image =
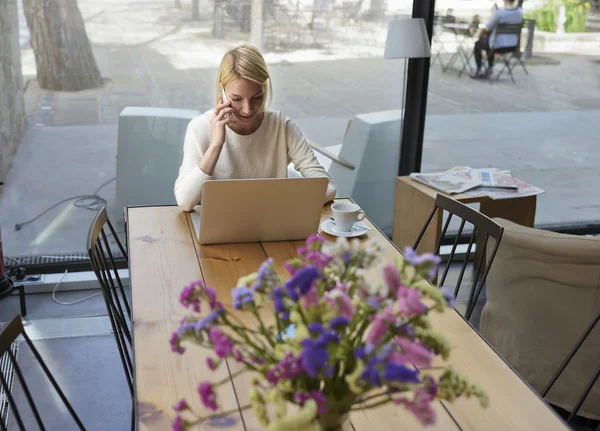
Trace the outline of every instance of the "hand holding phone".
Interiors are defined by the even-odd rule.
[[[225,91],[223,85],[221,85],[221,93],[222,102],[224,103],[228,102],[227,96]],[[224,117],[228,119],[232,119],[232,114],[230,113],[224,115]]]

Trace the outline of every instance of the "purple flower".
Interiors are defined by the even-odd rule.
[[[383,302],[383,298],[377,297],[372,296],[367,299],[367,305],[375,309],[379,309],[381,306]]]
[[[306,241],[306,245],[311,248],[315,249],[315,247],[319,247],[316,249],[320,249],[321,245],[326,242],[325,241],[323,237],[322,237],[318,234],[314,234],[310,236],[309,236]]]
[[[313,282],[319,278],[321,274],[316,268],[312,266],[308,266],[299,270],[286,282],[285,286],[287,290],[290,297],[296,301],[298,300],[293,298],[296,293],[296,289],[299,290],[301,295],[305,295],[309,290]]]
[[[390,357],[390,362],[397,364],[404,364],[408,363],[412,364],[416,367],[430,367],[434,356],[432,352],[427,347],[422,344],[398,337],[394,341],[396,346],[400,347],[401,352],[394,352]]]
[[[198,388],[198,393],[200,396],[202,402],[205,407],[211,410],[216,411],[218,408],[216,400],[216,395],[211,384],[207,382],[201,382]]]
[[[370,331],[367,338],[367,343],[373,346],[378,346],[383,340],[387,334],[390,326],[396,325],[397,319],[393,312],[391,308],[387,307],[383,312],[376,314],[373,320]]]
[[[318,348],[326,348],[330,342],[331,343],[338,344],[340,340],[340,339],[339,335],[334,332],[330,331],[323,331],[319,336],[316,341],[315,344]]]
[[[365,368],[361,374],[361,379],[369,382],[374,387],[381,385],[381,379],[380,372],[376,367],[380,361],[374,358],[369,361],[369,365]]]
[[[455,298],[453,294],[452,289],[446,286],[441,288],[442,291],[445,299],[446,299],[448,304],[451,308],[455,306]]]
[[[308,292],[300,299],[301,303],[301,305],[305,308],[311,307],[315,307],[319,305],[319,297],[316,285],[312,284]]]
[[[402,282],[400,276],[399,270],[393,265],[386,265],[383,270],[384,274],[384,279],[386,284],[391,291],[395,291],[401,286]]]
[[[172,428],[173,431],[182,431],[184,430],[183,426],[182,419],[180,416],[176,416],[175,420],[173,421]]]
[[[179,332],[174,332],[171,336],[170,340],[171,350],[171,351],[177,353],[182,354],[186,351],[185,350],[181,345],[181,338]]]
[[[288,352],[283,360],[269,371],[266,376],[267,380],[272,384],[275,385],[282,379],[293,379],[303,374],[304,370],[302,366],[302,361],[301,357],[294,357],[292,353]]]
[[[389,363],[389,362],[385,364],[384,371],[384,380],[389,381],[398,381],[402,383],[412,383],[416,384],[420,382],[418,377],[419,373],[418,370],[411,369],[403,365],[399,364]]]
[[[207,287],[204,289],[209,300],[209,304],[211,311],[213,311],[217,308],[219,303],[216,300],[216,292],[213,288]]]
[[[233,353],[233,357],[237,362],[241,362],[243,361],[243,357],[242,353],[238,348],[234,348]]]
[[[202,319],[198,321],[189,323],[182,326],[179,330],[184,332],[187,330],[191,329],[198,332],[208,329],[213,322],[219,317],[220,311],[216,310],[207,315]]]
[[[210,339],[213,343],[214,350],[218,357],[223,358],[229,355],[233,352],[233,345],[231,339],[224,334],[220,329],[216,327],[212,327],[209,332]]]
[[[341,289],[337,288],[330,291],[325,294],[325,299],[327,303],[332,309],[335,313],[348,319],[351,320],[355,313],[355,307],[352,303],[350,297]]]
[[[435,424],[436,416],[435,410],[431,406],[432,397],[423,389],[419,388],[415,393],[413,401],[409,401],[404,398],[394,400],[395,403],[402,405],[408,410],[413,413],[423,426]]]
[[[308,325],[308,329],[310,333],[321,334],[324,330],[324,328],[322,324],[318,322],[314,322]]]
[[[254,291],[249,288],[245,286],[241,286],[233,289],[232,294],[234,305],[233,303],[235,309],[241,309],[245,305],[249,303],[254,302]]]
[[[366,350],[365,346],[359,346],[355,351],[355,358],[359,359],[364,360],[366,356]]]
[[[331,319],[330,324],[330,328],[335,329],[333,330],[341,329],[349,325],[350,321],[349,319],[343,316],[338,316]]]
[[[271,268],[273,260],[272,258],[269,258],[263,262],[260,267],[257,273],[257,279],[253,286],[252,285],[252,290],[255,291],[263,286],[268,283],[271,275]]]
[[[421,296],[420,292],[416,289],[407,287],[403,285],[398,289],[397,294],[399,308],[402,313],[408,318],[416,316],[425,312],[427,308],[421,301]]]
[[[218,365],[218,364],[213,358],[209,357],[206,358],[207,365],[211,371],[215,371],[217,369]]]
[[[188,407],[186,401],[183,399],[182,399],[178,401],[173,408],[176,412],[179,412],[187,409]]]
[[[198,280],[185,287],[182,291],[180,295],[180,302],[183,306],[187,308],[192,308],[196,312],[200,312],[200,290],[204,289],[204,285],[202,281]]]
[[[406,260],[416,267],[419,272],[427,271],[427,278],[432,281],[436,276],[438,267],[441,262],[441,257],[431,253],[417,254],[413,249],[409,247],[405,247],[404,252],[404,256]]]
[[[310,399],[312,399],[317,403],[318,409],[318,415],[325,415],[327,412],[327,400],[325,396],[322,391],[314,390],[309,393],[303,392],[294,394],[294,402],[298,403],[303,404]]]
[[[302,366],[308,375],[315,378],[323,369],[329,359],[329,354],[325,346],[321,345],[324,343],[318,343],[311,339],[307,338],[301,342],[304,349],[301,355],[301,360]]]
[[[287,311],[284,304],[284,298],[283,289],[280,287],[275,287],[272,292],[272,294],[275,310],[278,313],[283,313]]]

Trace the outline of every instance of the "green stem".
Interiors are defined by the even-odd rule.
[[[351,408],[351,411],[359,411],[374,408],[384,405],[391,401],[391,397],[388,397],[388,399],[375,403],[359,407],[355,408]]]
[[[275,343],[274,342],[269,335],[263,321],[258,312],[255,304],[253,304],[252,309],[253,314],[254,314],[258,321],[260,325],[260,333],[264,336],[271,347],[273,348],[275,347]]]
[[[363,403],[369,400],[371,400],[380,397],[385,396],[389,398],[389,394],[388,392],[384,392],[382,393],[381,393],[367,397],[366,398],[357,400],[356,403],[357,404]]]
[[[244,331],[235,331],[239,335],[249,344],[256,350],[260,352],[266,354],[268,347],[260,339],[254,340],[261,344],[261,346],[257,346],[247,335]],[[233,328],[234,324],[233,326],[225,314],[223,317],[224,322],[230,327]],[[237,317],[232,314],[227,313],[232,317],[237,320],[243,325],[243,323]]]
[[[236,377],[248,371],[247,369],[240,369],[232,374],[217,382],[212,385],[215,386],[219,386],[225,383],[230,382]]]
[[[217,413],[207,416],[203,417],[199,417],[196,421],[192,422],[189,422],[189,425],[196,425],[211,419],[228,415],[234,413],[239,412],[241,415],[241,412],[247,410],[251,408],[251,405],[245,405],[247,406],[240,407]]]

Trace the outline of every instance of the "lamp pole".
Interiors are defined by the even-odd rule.
[[[401,139],[400,158],[398,172],[399,176],[409,175],[411,173],[420,171],[421,167],[426,111],[430,62],[430,58],[409,58],[408,63],[408,69],[406,78],[406,101],[403,107],[403,122],[401,132]],[[425,22],[429,43],[431,44],[435,7],[435,0],[414,0],[412,18],[422,18]]]

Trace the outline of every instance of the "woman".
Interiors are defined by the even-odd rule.
[[[185,211],[191,211],[201,200],[203,182],[213,179],[263,178],[286,178],[289,162],[294,163],[295,168],[305,177],[329,177],[328,173],[318,162],[305,137],[296,124],[280,112],[268,110],[272,91],[270,79],[266,64],[259,50],[251,46],[243,45],[230,50],[224,55],[217,74],[216,107],[193,119],[188,126],[184,143],[184,157],[174,189],[178,205]],[[330,179],[325,199],[327,203],[335,197],[336,189]]]

